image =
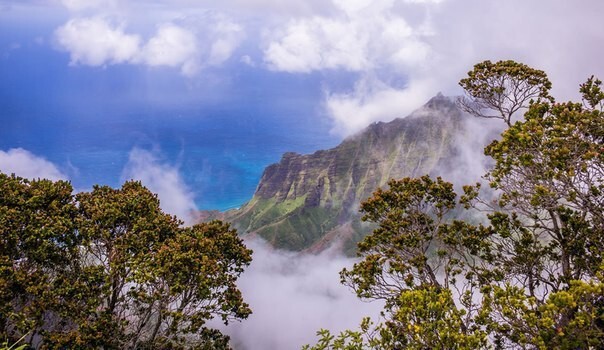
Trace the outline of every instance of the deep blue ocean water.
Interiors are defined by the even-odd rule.
[[[321,83],[327,77],[310,74],[294,75],[247,67],[235,60],[231,66],[205,70],[196,79],[185,79],[172,69],[163,70],[127,65],[99,67],[69,66],[68,54],[54,50],[47,36],[40,40],[40,34],[49,32],[48,28],[16,28],[0,24],[0,151],[20,147],[55,163],[71,180],[75,188],[88,189],[94,184],[120,185],[120,177],[131,150],[136,147],[156,152],[163,162],[178,167],[187,186],[194,192],[199,209],[227,209],[239,206],[251,198],[264,168],[278,160],[285,151],[306,153],[335,146],[341,139],[330,134],[330,121],[321,113],[322,90]],[[347,78],[334,76],[333,82]]]

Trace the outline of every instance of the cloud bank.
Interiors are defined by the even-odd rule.
[[[415,27],[401,14],[395,11],[396,0],[367,1],[363,0],[352,1],[334,0],[335,13],[330,16],[314,16],[293,20],[276,33],[264,53],[264,59],[272,70],[300,73],[306,73],[317,70],[345,70],[358,73],[360,76],[351,91],[339,92],[331,90],[328,83],[325,92],[325,110],[334,123],[334,132],[345,136],[358,131],[375,121],[387,121],[404,116],[419,106],[418,101],[425,101],[435,93],[421,74],[429,65],[433,50],[426,41],[426,37],[432,35],[424,19]],[[402,88],[389,81],[393,76],[406,82]]]
[[[187,187],[180,175],[178,168],[162,161],[155,153],[137,148],[134,148],[129,155],[129,159],[122,173],[121,180],[126,181],[132,179],[139,180],[150,190],[159,196],[161,209],[170,214],[175,215],[180,219],[184,220],[185,224],[194,224],[193,213],[196,209],[193,194]]]
[[[330,17],[318,16],[292,20],[278,31],[264,52],[264,57],[271,69],[289,72],[306,72],[325,69],[342,69],[352,71],[367,71],[385,67],[399,69],[406,67],[415,67],[425,60],[429,52],[429,47],[420,39],[425,33],[411,27],[405,19],[391,12],[394,1],[387,0],[369,1],[352,1],[334,0],[333,2],[337,9],[336,14]]]
[[[55,181],[60,180],[67,180],[69,177],[62,172],[51,162],[28,151],[21,148],[14,148],[7,151],[0,150],[0,171],[6,174],[14,174],[21,177],[31,179],[39,179],[37,178],[47,179]]]

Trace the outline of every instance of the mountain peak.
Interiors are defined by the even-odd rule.
[[[435,96],[430,99],[424,106],[425,107],[434,109],[437,108],[445,108],[449,109],[452,108],[456,108],[455,98],[443,95],[440,91]]]

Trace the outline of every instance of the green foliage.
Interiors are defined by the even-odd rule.
[[[582,94],[584,100],[588,105],[592,109],[598,109],[602,111],[604,107],[602,103],[604,99],[604,93],[600,87],[602,83],[601,80],[597,79],[592,75],[586,82],[580,86],[580,91]]]
[[[358,331],[345,330],[337,336],[331,334],[329,330],[323,329],[317,332],[319,339],[318,343],[312,346],[308,345],[303,346],[301,350],[363,350],[365,349],[384,350],[388,349],[384,341],[376,336],[380,333],[376,330],[372,330],[373,323],[371,322],[369,318],[364,318]],[[382,330],[386,332],[388,330],[384,329]]]
[[[180,348],[213,349],[228,348],[228,337],[204,326],[209,318],[219,317],[227,324],[230,320],[246,318],[251,312],[236,286],[236,280],[251,260],[251,253],[228,224],[216,221],[183,228],[176,218],[162,212],[157,197],[137,182],[126,182],[120,190],[96,185],[91,192],[73,195],[69,183],[44,180],[30,181],[16,177],[0,174],[0,223],[1,237],[0,312],[0,333],[12,340],[28,332],[28,342],[43,348]]]
[[[432,257],[431,253],[439,249],[437,240],[442,231],[438,229],[447,214],[455,205],[455,194],[451,185],[438,178],[435,182],[427,176],[418,179],[406,178],[400,181],[390,180],[388,192],[379,188],[371,198],[362,204],[363,220],[378,223],[379,227],[359,245],[359,253],[367,258],[354,266],[353,272],[344,270],[342,274],[343,282],[350,281],[360,297],[389,295],[393,288],[401,291],[420,285],[428,285],[440,287],[444,282],[438,280],[430,260],[433,258],[437,260],[436,264],[447,263],[440,261],[441,257],[437,254]],[[385,284],[375,272],[384,271],[404,277],[404,284],[400,285]]]
[[[499,62],[494,65],[487,61],[478,65],[462,83],[475,89],[474,97],[493,97],[507,92],[493,82],[534,89],[537,99],[528,106],[524,121],[515,123],[484,150],[494,161],[494,166],[485,176],[499,198],[495,201],[482,199],[480,185],[464,187],[459,197],[448,182],[427,177],[390,180],[387,189],[379,189],[360,207],[365,219],[378,227],[358,245],[362,260],[341,273],[343,283],[351,287],[360,298],[385,300],[384,321],[373,328],[366,325],[359,332],[346,331],[336,337],[325,331],[319,332],[320,341],[313,349],[430,349],[520,348],[525,349],[583,349],[604,347],[604,134],[603,93],[600,88],[601,82],[593,77],[580,87],[584,103],[556,103],[547,95],[550,85],[543,73],[514,62]],[[485,213],[485,219],[475,222],[457,220],[451,213],[464,209],[474,214]]]
[[[510,127],[512,116],[522,108],[527,108],[531,102],[554,101],[549,94],[552,85],[543,71],[534,69],[524,64],[509,60],[493,63],[488,60],[475,65],[473,70],[468,73],[468,77],[458,82],[465,91],[467,96],[459,100],[460,107],[465,111],[477,117],[501,119]]]
[[[499,204],[507,213],[491,213],[494,260],[498,262],[497,268],[506,279],[492,284],[485,294],[485,304],[491,311],[494,331],[504,344],[531,345],[540,348],[572,348],[602,347],[604,343],[602,278],[604,224],[602,208],[604,204],[604,115],[600,109],[595,108],[602,93],[596,80],[591,78],[581,87],[588,106],[578,103],[534,103],[525,115],[525,121],[514,125],[504,133],[499,141],[495,141],[485,149],[486,154],[496,160],[495,166],[487,176],[492,186],[501,192]]]
[[[595,276],[602,259],[602,238],[604,223],[602,211],[604,187],[603,116],[601,111],[584,109],[582,104],[570,103],[560,104],[536,104],[527,112],[525,122],[516,124],[503,134],[502,139],[487,146],[486,153],[496,160],[496,165],[489,175],[492,185],[502,191],[500,204],[513,207],[514,211],[523,221],[522,228],[526,236],[534,241],[530,253],[539,257],[534,268],[556,266],[555,271],[562,271],[561,275],[544,271],[534,271],[535,278],[557,290],[563,285],[568,285],[569,281]]]

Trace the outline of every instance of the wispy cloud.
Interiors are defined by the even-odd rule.
[[[178,167],[161,160],[158,154],[153,152],[137,148],[133,148],[130,153],[128,162],[122,173],[122,181],[126,181],[132,179],[141,181],[148,189],[157,194],[160,200],[160,205],[163,210],[168,213],[176,216],[180,219],[184,220],[186,224],[190,224],[194,223],[193,213],[196,209],[193,194],[186,185],[181,176]]]
[[[334,125],[333,131],[343,136],[349,135],[363,129],[373,122],[380,121],[388,121],[405,116],[417,108],[419,103],[425,102],[434,93],[433,86],[426,80],[409,81],[405,88],[394,87],[373,76],[365,76],[357,81],[352,92],[341,93],[326,91],[325,96],[325,108]]]
[[[67,9],[71,11],[76,12],[93,9],[105,8],[110,7],[115,5],[116,1],[114,0],[61,0],[61,2]]]

